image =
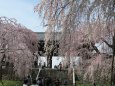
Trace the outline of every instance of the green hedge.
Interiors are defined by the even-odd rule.
[[[4,85],[5,86],[22,86],[22,82],[20,81],[14,81],[8,80],[4,80],[2,81]],[[1,80],[0,82],[0,86],[3,86],[1,83]]]

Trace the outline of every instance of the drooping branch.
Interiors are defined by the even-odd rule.
[[[13,71],[15,71],[15,75],[18,77],[22,78],[27,74],[29,73],[30,69],[31,67],[32,69],[33,61],[34,61],[33,57],[33,53],[37,52],[37,47],[36,47],[38,44],[37,34],[33,32],[30,30],[29,30],[25,27],[17,23],[14,20],[6,18],[7,17],[0,17],[0,61],[4,60],[4,59],[11,64],[13,64]],[[5,59],[3,55],[3,53],[5,55]],[[24,70],[25,72],[25,73],[23,72]],[[1,62],[0,64],[1,66]]]
[[[112,20],[114,16],[112,11],[113,7],[113,2],[114,0],[42,0],[40,4],[38,8],[37,7],[37,12],[41,14],[42,12],[44,16],[42,17],[45,19],[45,23],[48,24],[48,31],[49,29],[53,32],[55,28],[58,28],[61,32],[65,31],[65,33],[62,33],[63,37],[61,38],[63,39],[61,43],[60,44],[61,50],[63,54],[64,55],[68,53],[71,53],[71,54],[75,53],[79,52],[83,55],[84,54],[92,55],[93,51],[92,53],[89,49],[88,51],[88,47],[84,46],[82,48],[82,43],[83,43],[82,39],[86,41],[83,42],[89,42],[93,41],[100,44],[100,42],[101,40],[108,46],[107,49],[113,47],[113,45],[109,44],[108,40],[111,40],[112,35],[111,34],[113,33],[113,29],[115,22],[114,23],[110,20]],[[91,72],[94,73],[94,66],[92,66],[92,64],[96,64],[97,65],[99,61],[100,57],[98,59],[96,56],[97,61],[94,60],[93,63],[92,62],[89,62],[92,63],[89,67],[91,66]],[[60,7],[59,10],[58,11],[57,4],[63,3],[63,5],[69,2],[70,1],[70,2],[67,6],[67,7],[62,8],[62,11]],[[84,34],[78,34],[77,32],[77,35],[72,33],[69,33],[68,35],[67,29],[76,32],[82,30],[82,33]],[[98,53],[100,53],[100,52],[96,46],[93,44],[89,45]],[[75,35],[73,36],[77,39],[75,40],[70,42],[69,37],[70,34]],[[105,68],[110,68],[109,63],[107,64],[102,62],[100,62],[100,64],[103,63],[104,69]],[[104,73],[106,72],[102,72],[101,76],[108,75]],[[110,27],[108,27],[109,31],[106,29],[108,23]],[[107,41],[106,42],[106,38],[109,34],[109,37]],[[89,75],[92,76],[94,75],[90,73]],[[103,37],[103,41],[102,39],[99,38],[102,37]],[[109,23],[106,21],[107,19],[109,22]],[[86,26],[85,26],[86,24],[90,24]],[[58,26],[58,25],[60,25],[59,29]],[[66,47],[65,44],[68,44]],[[71,47],[71,49],[67,48],[70,47]],[[77,45],[73,45],[73,43],[75,44]],[[72,53],[70,51],[74,51]],[[74,54],[76,56],[78,54]],[[105,64],[108,66],[104,66]],[[109,71],[108,76],[110,73]],[[71,2],[74,1],[74,3]],[[69,52],[67,52],[68,50],[69,50]],[[86,58],[85,62],[87,60]],[[59,5],[60,6],[61,8],[61,5]],[[87,37],[85,36],[88,35]],[[54,1],[54,3],[52,2]],[[91,61],[91,59],[89,60]],[[109,60],[108,62],[110,62]],[[86,70],[87,72],[87,69]]]

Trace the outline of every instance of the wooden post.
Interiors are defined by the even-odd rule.
[[[75,75],[74,66],[73,69],[73,86],[75,86]]]

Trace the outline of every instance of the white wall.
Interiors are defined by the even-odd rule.
[[[59,65],[60,62],[62,62],[62,57],[53,56],[52,61],[52,67],[53,69],[55,65]],[[40,62],[41,62],[43,66],[44,61],[47,65],[47,58],[43,56],[41,56],[40,58],[39,56],[38,62],[38,66]]]

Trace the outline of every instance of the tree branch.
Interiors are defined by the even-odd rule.
[[[113,45],[109,44],[105,39],[102,39],[103,42],[107,45],[109,46],[107,47],[113,48]]]
[[[97,47],[96,47],[94,43],[91,42],[91,44],[94,50],[99,54],[100,54],[100,52]]]

